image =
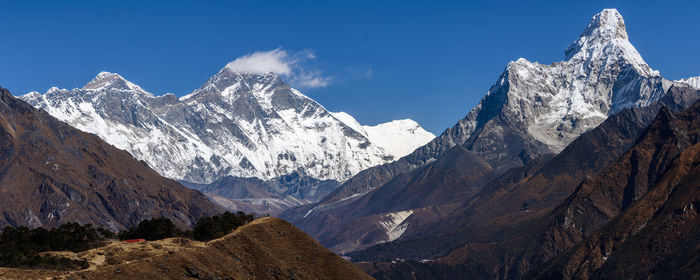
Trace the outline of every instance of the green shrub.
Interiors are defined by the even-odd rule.
[[[136,228],[132,228],[127,231],[123,231],[119,233],[119,239],[123,240],[128,239],[145,239],[150,241],[173,237],[182,236],[182,231],[175,226],[169,218],[161,217],[141,221]]]
[[[48,230],[41,227],[30,229],[24,226],[16,227],[5,227],[0,235],[0,266],[7,267],[37,268],[62,270],[71,269],[86,268],[90,265],[84,260],[72,260],[67,258],[50,256],[42,256],[38,254],[47,251],[69,251],[78,252],[101,246],[104,239],[116,237],[114,233],[108,230],[100,228],[94,228],[91,224],[81,225],[77,223],[65,223],[56,228]],[[141,221],[137,227],[123,231],[118,234],[119,239],[135,239],[158,240],[171,237],[188,237],[202,241],[206,241],[221,237],[253,220],[255,216],[239,212],[235,213],[226,212],[216,216],[201,218],[195,226],[193,231],[184,232],[177,228],[169,219],[162,217]]]
[[[254,216],[239,211],[235,214],[228,212],[220,215],[209,217],[201,218],[195,226],[194,228],[193,235],[194,239],[202,241],[207,241],[221,237],[231,232],[237,228],[245,224],[254,220]]]
[[[194,231],[182,231],[175,226],[172,221],[164,217],[145,220],[139,223],[137,227],[119,233],[118,236],[120,240],[135,239],[158,240],[171,237],[187,237],[202,241],[206,241],[221,237],[231,232],[237,228],[253,220],[254,216],[239,211],[236,214],[229,212],[214,216],[201,218],[194,227]]]
[[[106,229],[96,228],[89,224],[82,226],[76,223],[67,223],[49,230],[39,227],[31,230],[25,226],[17,227],[5,227],[0,235],[0,266],[9,267],[43,268],[50,269],[71,269],[85,267],[89,264],[83,260],[79,261],[56,257],[48,256],[41,256],[37,254],[46,251],[68,251],[79,252],[99,246],[104,239],[114,234]]]

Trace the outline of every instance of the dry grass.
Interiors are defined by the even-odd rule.
[[[50,254],[88,260],[90,264],[89,269],[68,272],[30,269],[18,269],[0,268],[0,278],[7,279],[196,279],[371,279],[357,268],[323,247],[310,237],[283,220],[272,218],[262,218],[254,221],[221,238],[204,243],[190,240],[175,238],[137,243],[111,242],[105,246],[79,253],[65,252],[46,252]]]

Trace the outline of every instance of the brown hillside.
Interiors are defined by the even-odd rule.
[[[276,218],[262,218],[243,226],[226,236],[206,243],[191,241],[181,243],[176,238],[136,244],[128,244],[116,242],[107,246],[80,253],[77,256],[91,261],[91,267],[81,271],[65,272],[13,269],[0,269],[0,278],[44,278],[56,277],[60,279],[353,279],[372,279],[359,269],[323,247],[312,238],[287,222]]]
[[[696,207],[700,204],[700,145],[698,141],[700,137],[700,103],[677,115],[663,109],[657,119],[644,136],[619,162],[595,178],[582,184],[560,209],[557,221],[551,224],[547,232],[549,246],[556,246],[561,239],[569,238],[575,241],[583,236],[587,238],[568,253],[551,262],[532,275],[546,280],[553,277],[569,279],[600,278],[623,279],[636,278],[677,279],[684,278],[689,279],[700,276],[697,257],[698,227],[700,220]],[[601,224],[610,221],[606,226]]]
[[[108,144],[95,135],[82,132],[68,125],[16,98],[5,89],[0,88],[0,226],[55,227],[66,222],[89,223],[112,230],[118,230],[134,226],[144,219],[163,216],[173,220],[179,227],[189,227],[201,217],[217,214],[222,210],[200,193],[189,189],[174,181],[161,176],[145,164],[135,159],[128,153]]]

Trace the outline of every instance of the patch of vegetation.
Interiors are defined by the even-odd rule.
[[[182,231],[175,226],[172,221],[164,217],[145,220],[140,222],[137,227],[119,233],[118,235],[121,240],[134,239],[145,239],[150,241],[173,237],[186,237],[201,241],[207,241],[224,236],[237,228],[254,220],[254,216],[240,211],[236,213],[226,212],[222,214],[214,216],[201,218],[194,227],[193,231]]]
[[[49,230],[40,227],[32,229],[23,226],[19,227],[5,227],[0,235],[0,267],[35,268],[61,270],[88,268],[89,264],[86,260],[74,260],[68,258],[39,254],[48,251],[66,251],[79,252],[102,246],[104,240],[117,237],[122,240],[129,239],[135,239],[158,240],[171,237],[185,237],[202,241],[206,241],[221,237],[254,220],[254,216],[240,212],[234,213],[226,212],[216,216],[201,218],[192,230],[182,231],[170,220],[164,217],[149,219],[140,222],[137,227],[121,232],[117,235],[110,231],[100,228],[94,228],[90,223],[82,226],[77,223],[67,223]]]
[[[26,227],[5,227],[0,235],[0,266],[6,267],[39,268],[62,270],[68,269],[85,268],[89,265],[85,260],[73,260],[61,257],[43,256],[38,253],[48,251],[68,251],[79,252],[100,246],[105,238],[113,238],[114,234],[110,231],[99,228],[95,228],[90,224],[82,226],[77,223],[67,223],[55,228],[48,230],[41,227],[30,229]]]
[[[123,240],[130,239],[145,239],[151,241],[172,237],[183,236],[183,232],[175,226],[173,222],[170,219],[163,217],[141,221],[136,228],[132,228],[127,231],[121,231],[118,235],[119,239]]]
[[[207,241],[221,237],[231,232],[237,228],[254,220],[254,216],[240,211],[234,214],[227,211],[223,214],[215,216],[202,218],[197,223],[194,228],[193,235],[194,239],[201,241]]]

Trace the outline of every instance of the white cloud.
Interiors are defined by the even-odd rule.
[[[290,65],[293,61],[289,61],[287,52],[280,48],[265,52],[256,52],[237,58],[225,66],[234,71],[242,73],[266,73],[273,72],[282,75],[288,75],[292,73]]]
[[[234,71],[244,73],[253,73],[253,74],[274,72],[282,76],[286,79],[294,86],[305,88],[317,88],[327,86],[330,82],[330,78],[324,76],[320,70],[305,70],[302,64],[307,61],[316,59],[315,53],[307,50],[295,53],[291,55],[286,51],[280,48],[269,51],[260,51],[250,54],[242,56],[227,64],[226,67]]]

